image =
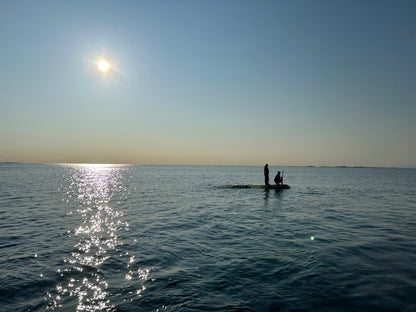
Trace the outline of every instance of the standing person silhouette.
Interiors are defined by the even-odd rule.
[[[264,167],[265,184],[265,185],[269,186],[270,185],[269,182],[269,172],[268,165],[267,163]]]

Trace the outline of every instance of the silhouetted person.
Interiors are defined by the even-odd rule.
[[[266,185],[270,185],[269,182],[269,172],[268,165],[267,163],[264,167],[265,184]]]
[[[279,170],[274,179],[274,181],[276,184],[277,185],[281,184],[282,182],[283,184],[283,177],[280,176],[280,172]]]

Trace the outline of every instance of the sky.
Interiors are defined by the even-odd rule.
[[[284,165],[416,167],[416,1],[355,0],[277,1],[199,1],[11,1],[0,1],[0,161],[56,163],[194,164],[211,165]],[[97,68],[96,60],[104,57],[112,66],[105,74]]]

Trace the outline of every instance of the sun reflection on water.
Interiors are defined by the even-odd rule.
[[[77,205],[76,212],[79,216],[81,221],[79,225],[70,231],[77,240],[70,256],[64,259],[64,267],[58,270],[61,282],[56,288],[55,294],[47,293],[49,303],[48,309],[54,310],[56,308],[66,306],[76,306],[76,311],[111,311],[115,308],[110,302],[109,284],[102,267],[106,265],[111,257],[114,263],[114,258],[120,256],[119,247],[124,244],[119,235],[128,231],[129,224],[124,220],[124,212],[112,207],[110,201],[116,193],[120,194],[126,191],[126,187],[123,182],[123,167],[104,165],[77,165],[69,167],[69,186],[66,192],[67,200],[75,200]],[[148,278],[149,270],[141,269],[134,272],[130,266],[134,263],[135,257],[129,255],[124,266],[124,278],[131,281],[134,277],[144,280]],[[139,298],[144,287],[141,287],[138,296]],[[116,263],[116,265],[123,265],[123,263]],[[111,266],[106,270],[112,270]]]

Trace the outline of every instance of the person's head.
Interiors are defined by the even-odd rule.
[[[278,171],[279,176],[280,175],[280,171]]]
[[[269,164],[264,165],[267,167],[268,165]]]

